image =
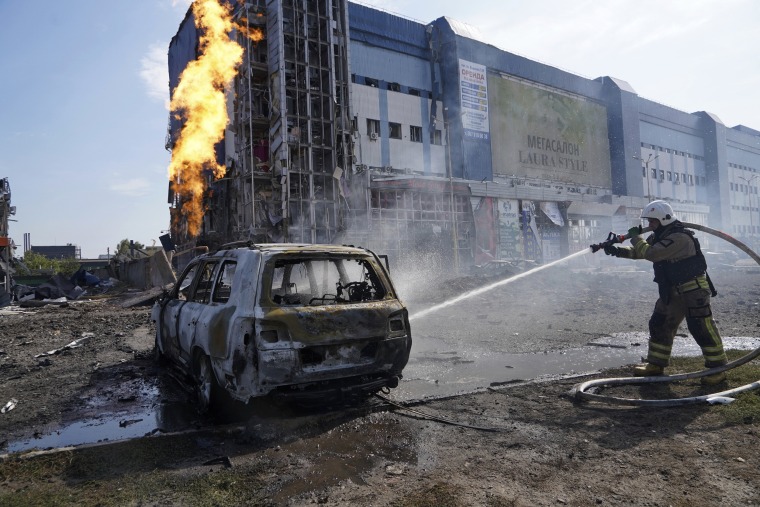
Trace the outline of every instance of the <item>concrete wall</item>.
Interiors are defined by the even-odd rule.
[[[176,276],[164,251],[162,250],[149,257],[133,260],[120,264],[118,268],[118,278],[123,281],[137,288],[144,290],[156,287],[162,287],[167,284],[176,282]]]

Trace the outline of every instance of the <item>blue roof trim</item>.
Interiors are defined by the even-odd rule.
[[[384,12],[349,2],[348,9],[350,32],[350,39],[379,47],[405,53],[422,58],[428,58],[429,52],[425,33],[426,25]]]

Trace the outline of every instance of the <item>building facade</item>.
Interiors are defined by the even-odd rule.
[[[9,225],[10,217],[16,213],[16,207],[11,205],[11,192],[9,180],[6,176],[0,179],[0,297],[10,292],[12,285],[12,277],[13,269],[11,265],[15,247],[14,243],[9,234]]]
[[[552,261],[636,224],[643,205],[656,198],[668,200],[681,220],[717,228],[753,244],[759,238],[760,132],[741,125],[730,128],[709,112],[686,113],[640,97],[630,83],[608,76],[590,80],[499,49],[481,40],[474,29],[444,16],[426,25],[362,5],[341,1],[263,0],[236,7],[235,17],[265,30],[265,39],[255,44],[236,33],[247,54],[229,97],[231,120],[219,157],[228,166],[228,176],[210,185],[207,213],[199,241],[232,240],[329,242],[360,244],[389,254],[397,263],[425,261],[442,267],[505,260]],[[170,45],[169,57],[172,89],[185,64],[192,59],[196,35],[190,12]],[[176,243],[188,242],[177,225],[171,232]],[[168,148],[181,125],[170,124]]]

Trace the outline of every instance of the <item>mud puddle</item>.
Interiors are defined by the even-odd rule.
[[[109,389],[88,399],[82,411],[66,415],[66,420],[61,427],[45,434],[37,433],[31,437],[9,442],[6,447],[7,452],[16,452],[34,449],[46,449],[125,440],[148,435],[158,432],[173,432],[182,431],[197,425],[199,416],[190,403],[181,401],[161,401],[165,398],[175,400],[182,397],[179,385],[173,388],[167,385],[167,381],[157,376],[149,379],[132,381],[132,386],[123,386],[116,395]],[[167,393],[167,388],[173,392]]]
[[[390,393],[393,400],[405,402],[462,394],[490,387],[545,377],[559,377],[581,374],[638,362],[646,353],[647,333],[617,333],[610,336],[591,340],[585,347],[528,354],[508,354],[475,348],[455,351],[447,349],[445,343],[429,340],[416,344],[400,385]],[[168,373],[149,377],[131,379],[117,387],[102,386],[98,392],[86,396],[86,409],[69,415],[62,426],[48,433],[9,442],[4,446],[7,453],[127,440],[160,432],[170,433],[214,425],[215,421],[199,417],[187,393]],[[729,337],[723,339],[727,349],[751,350],[760,346],[760,337]],[[691,337],[678,337],[674,345],[673,355],[695,356],[701,353]],[[280,420],[289,419],[289,415],[279,415]]]

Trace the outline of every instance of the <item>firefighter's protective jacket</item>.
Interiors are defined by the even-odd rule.
[[[654,280],[658,285],[660,296],[667,302],[671,287],[679,287],[688,283],[695,283],[699,286],[709,287],[712,293],[716,292],[706,275],[707,266],[698,241],[694,236],[694,232],[685,228],[679,220],[660,228],[644,240],[639,236],[631,238],[633,246],[621,248],[620,256],[635,259],[646,259],[653,263],[655,276]]]

